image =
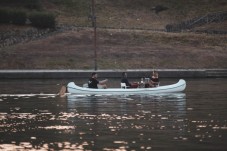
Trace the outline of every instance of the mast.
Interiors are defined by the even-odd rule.
[[[96,23],[95,8],[95,0],[92,0],[92,10],[91,8],[92,16],[92,25],[94,29],[94,42],[93,40],[94,44],[94,70],[97,70],[97,53],[96,49],[97,51],[96,37]]]

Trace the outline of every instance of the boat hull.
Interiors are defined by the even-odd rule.
[[[68,83],[67,88],[68,92],[72,94],[89,94],[93,95],[102,94],[110,94],[114,95],[129,94],[150,94],[167,93],[171,93],[180,92],[184,91],[186,87],[186,83],[185,80],[181,79],[176,83],[171,85],[162,86],[151,88],[143,88],[127,89],[117,88],[99,89],[95,89],[80,87],[78,86],[73,82]]]

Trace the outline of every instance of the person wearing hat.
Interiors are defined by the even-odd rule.
[[[108,80],[109,79],[107,79],[100,81],[97,80],[98,74],[95,72],[93,72],[91,76],[91,78],[89,78],[88,85],[89,89],[90,88],[98,89],[98,85],[101,85],[102,88],[107,88],[106,83]]]

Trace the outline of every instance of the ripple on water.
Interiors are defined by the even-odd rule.
[[[198,96],[196,93],[187,92],[182,94],[160,95],[153,96],[145,95],[116,96],[110,95],[103,96],[101,95],[93,96],[79,95],[73,95],[62,98],[57,97],[53,94],[46,95],[44,94],[0,95],[0,105],[1,110],[0,117],[0,134],[0,148],[4,150],[10,148],[17,148],[21,150],[32,150],[36,149],[43,150],[153,150],[182,150],[185,148],[201,150],[206,150],[208,146],[215,150],[218,143],[222,150],[225,144],[227,124],[226,119],[225,102],[221,102],[221,99],[216,99],[220,102],[214,102],[214,96],[209,103],[209,92],[204,98],[201,91]],[[192,87],[200,86],[196,84]],[[214,103],[218,103],[217,107]]]

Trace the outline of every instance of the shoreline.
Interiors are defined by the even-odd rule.
[[[123,72],[127,72],[129,78],[136,78],[147,77],[151,74],[152,70],[148,69],[143,69],[117,70],[73,70],[71,69],[67,70],[0,70],[0,79],[60,79],[81,78],[89,78],[92,72],[96,72],[98,73],[100,78],[117,78],[121,77],[121,73]],[[157,69],[158,73],[159,73],[159,77],[164,78],[227,78],[227,69]]]

